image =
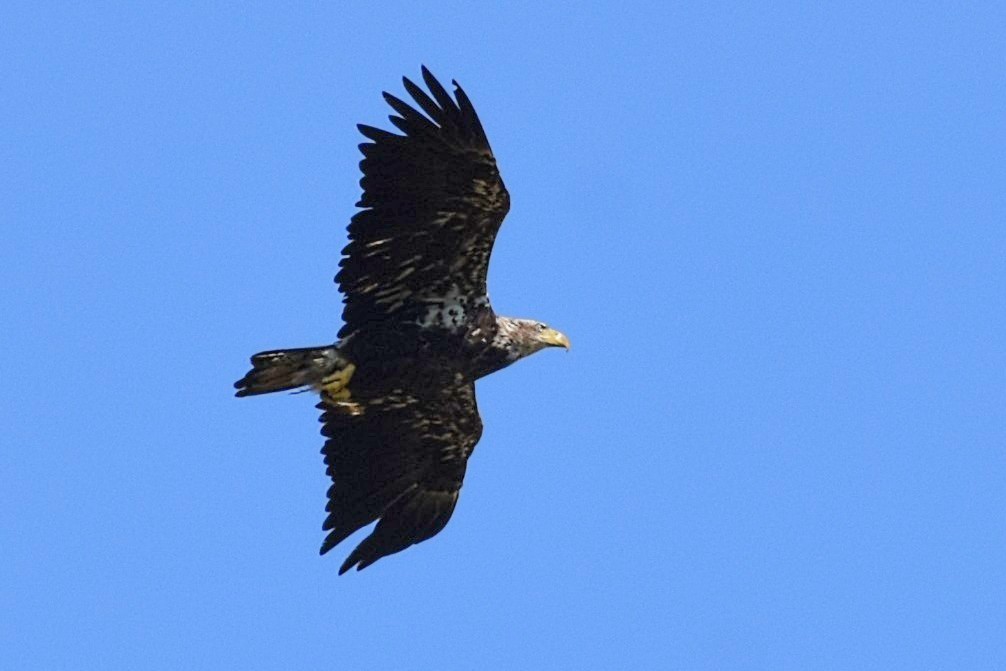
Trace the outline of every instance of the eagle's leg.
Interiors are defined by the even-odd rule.
[[[323,378],[321,383],[318,387],[319,393],[328,406],[351,415],[357,415],[362,413],[362,407],[358,404],[350,401],[351,395],[348,385],[356,369],[355,365],[350,362],[344,367]]]
[[[351,363],[347,363],[343,368],[337,370],[323,378],[318,386],[319,393],[327,400],[338,401],[347,400],[350,396],[348,385],[356,369],[355,365]]]

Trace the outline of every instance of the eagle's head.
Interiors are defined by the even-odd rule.
[[[543,323],[534,320],[505,317],[497,317],[498,337],[502,337],[506,341],[506,346],[512,353],[514,360],[528,356],[547,347],[563,347],[569,351],[570,342],[567,336]]]

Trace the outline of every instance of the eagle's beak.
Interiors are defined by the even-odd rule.
[[[554,329],[548,328],[540,334],[539,339],[543,342],[550,346],[559,346],[563,347],[568,351],[572,345],[566,335]]]

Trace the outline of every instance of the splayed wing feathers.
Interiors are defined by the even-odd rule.
[[[355,565],[362,568],[387,555],[395,553],[435,535],[445,526],[455,507],[469,457],[481,434],[482,428],[475,401],[474,384],[437,385],[424,394],[397,390],[385,395],[353,399],[363,407],[359,415],[348,415],[321,403],[323,427],[322,433],[328,438],[322,451],[333,484],[329,491],[328,516],[323,526],[329,533],[321,549],[322,555],[366,524],[379,520],[374,530],[350,555],[340,572],[344,572]]]
[[[363,195],[357,206],[364,208],[350,221],[348,242],[336,279],[345,295],[344,322],[340,337],[392,321],[401,323],[419,319],[428,305],[452,291],[470,300],[486,302],[486,278],[489,259],[497,231],[509,208],[509,196],[501,179],[483,129],[471,102],[458,86],[453,98],[424,67],[422,76],[431,94],[405,78],[405,88],[419,109],[390,94],[383,95],[396,114],[389,117],[403,136],[362,124],[358,129],[370,142],[360,144]]]

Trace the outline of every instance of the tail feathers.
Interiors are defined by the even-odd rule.
[[[340,357],[335,346],[266,351],[251,356],[252,369],[241,379],[235,382],[236,396],[241,397],[294,389],[307,386],[318,385],[327,375],[340,368]]]

